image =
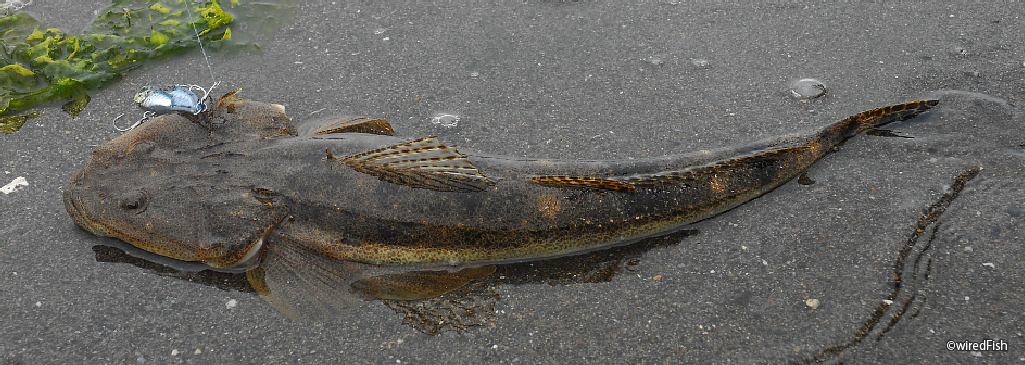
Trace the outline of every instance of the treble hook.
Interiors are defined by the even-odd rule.
[[[209,89],[203,87],[198,85],[190,84],[176,84],[175,87],[182,87],[186,88],[190,91],[198,90],[203,92],[203,96],[198,98],[198,102],[193,109],[198,110],[192,114],[197,114],[201,111],[207,109],[206,101],[209,97],[210,93],[219,85],[219,81],[215,81]],[[203,108],[199,108],[202,104]]]
[[[122,129],[117,126],[117,121],[125,115],[125,113],[122,113],[112,121],[112,124],[115,129],[121,132],[127,132],[132,130],[147,120],[156,115],[156,113],[152,111],[145,111],[142,118],[134,123],[126,129]]]

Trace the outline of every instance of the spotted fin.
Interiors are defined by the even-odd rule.
[[[565,176],[552,176],[535,176],[530,179],[535,183],[556,187],[567,188],[608,190],[622,192],[637,193],[636,187],[629,182],[625,182],[607,179],[591,177]]]
[[[383,135],[393,135],[394,131],[389,122],[385,120],[368,117],[338,117],[323,120],[304,122],[299,127],[299,131],[300,135],[305,136],[320,135],[338,133],[363,133]]]
[[[375,150],[343,159],[341,162],[357,171],[374,176],[380,180],[416,188],[422,188],[445,192],[480,192],[495,183],[480,173],[464,155],[459,154],[455,147],[440,144],[437,137],[428,137],[415,141]]]

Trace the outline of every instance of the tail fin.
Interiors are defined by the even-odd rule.
[[[826,127],[819,135],[819,142],[825,145],[837,145],[858,134],[893,122],[909,119],[939,104],[939,100],[919,100],[906,103],[883,107],[863,112],[850,117]]]

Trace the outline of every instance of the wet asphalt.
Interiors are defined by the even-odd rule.
[[[334,115],[365,115],[388,119],[401,137],[436,136],[461,148],[495,154],[575,159],[627,159],[728,146],[812,128],[873,108],[922,98],[938,98],[942,104],[921,117],[887,126],[888,134],[856,137],[809,169],[804,185],[795,180],[734,210],[688,227],[689,232],[650,243],[551,262],[508,266],[461,297],[425,303],[371,302],[329,323],[290,323],[235,277],[182,274],[120,254],[117,243],[77,228],[65,212],[60,193],[95,148],[118,135],[109,125],[117,114],[140,115],[130,97],[145,85],[211,84],[199,51],[147,65],[94,94],[88,108],[74,120],[52,105],[13,135],[0,135],[0,185],[23,176],[30,185],[0,198],[0,356],[7,364],[204,364],[351,363],[355,364],[800,363],[1025,363],[1025,264],[1025,116],[1021,105],[1025,95],[1025,11],[1011,5],[709,6],[665,1],[634,4],[532,1],[471,7],[459,5],[347,5],[341,2],[303,2],[258,55],[214,56],[211,60],[221,93],[242,88],[241,97],[284,105],[295,121]],[[65,30],[82,29],[97,4],[38,8]],[[806,77],[826,84],[825,95],[809,101],[790,96],[790,84]],[[949,342],[992,342],[1003,351],[948,351]],[[446,327],[444,314],[472,311],[465,323]],[[453,128],[431,121],[443,113],[460,117]]]

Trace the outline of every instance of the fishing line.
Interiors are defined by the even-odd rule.
[[[143,91],[135,95],[134,100],[138,106],[144,109],[143,117],[134,123],[126,129],[118,128],[117,122],[124,114],[119,115],[112,122],[114,128],[119,131],[124,132],[130,131],[154,116],[174,112],[190,112],[195,115],[207,109],[206,102],[211,92],[220,84],[215,79],[211,63],[203,45],[195,20],[191,12],[190,4],[185,5],[198,44],[210,74],[210,79],[213,83],[209,88],[193,85],[177,84],[171,87],[159,88],[151,86],[146,86]],[[196,96],[195,89],[204,92],[202,97]]]
[[[214,82],[209,90],[204,90],[207,94],[200,100],[205,100],[209,94],[219,83],[219,81],[214,81],[214,76],[211,63],[207,54],[206,53],[196,26],[196,22],[192,15],[190,6],[186,5],[186,9],[190,20],[199,46],[201,50],[201,52],[208,67],[208,70],[210,74],[210,80]]]

